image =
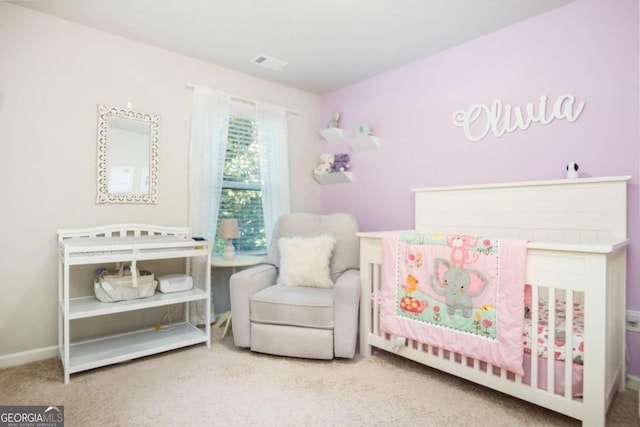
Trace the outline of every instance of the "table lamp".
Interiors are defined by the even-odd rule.
[[[223,259],[230,260],[234,258],[235,254],[235,249],[233,245],[232,240],[240,237],[237,221],[236,219],[221,219],[220,226],[218,233],[218,237],[222,238],[227,240],[223,253]]]

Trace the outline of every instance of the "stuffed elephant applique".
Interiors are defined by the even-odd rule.
[[[459,308],[465,318],[471,318],[473,306],[472,304],[473,298],[480,296],[484,291],[489,282],[487,278],[478,270],[468,269],[462,267],[454,266],[448,260],[440,258],[436,258],[434,262],[434,272],[431,278],[431,288],[439,295],[444,296],[448,314],[453,316]]]

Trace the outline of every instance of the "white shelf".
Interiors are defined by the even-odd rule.
[[[334,127],[330,128],[326,128],[319,131],[320,135],[328,142],[336,142],[342,139],[343,137],[343,129],[337,128],[332,128]]]
[[[353,182],[353,174],[350,172],[332,172],[334,173],[322,174],[313,174],[313,178],[317,181],[316,182],[322,185],[328,185],[335,184]]]
[[[122,224],[95,228],[58,231],[59,258],[58,262],[59,352],[61,357],[65,384],[70,381],[70,374],[161,352],[200,343],[210,346],[211,269],[210,241],[195,241],[189,238],[190,230],[186,228],[162,227],[140,224]],[[189,290],[166,294],[159,292],[150,297],[110,303],[100,301],[93,296],[70,298],[72,285],[79,287],[82,295],[93,291],[93,282],[72,283],[73,269],[78,265],[102,264],[145,260],[184,259],[184,272],[191,274],[194,280],[194,287]],[[84,319],[95,317],[165,306],[171,304],[184,304],[185,317],[180,322],[160,331],[154,328],[127,332],[105,337],[97,337],[83,342],[73,342],[70,337],[72,328]],[[189,304],[195,301],[205,301],[204,330],[199,329],[188,320]],[[190,262],[195,258],[200,262]]]
[[[372,136],[362,136],[364,137],[359,137],[348,140],[348,144],[352,151],[361,151],[377,149],[380,145],[380,141],[378,137]]]
[[[97,316],[149,308],[193,301],[202,300],[207,298],[205,291],[199,288],[193,288],[189,290],[179,292],[164,294],[158,291],[151,297],[126,301],[112,302],[102,302],[92,296],[75,298],[69,299],[69,318],[70,320]]]
[[[73,373],[108,365],[196,344],[207,342],[207,337],[204,331],[188,323],[180,323],[164,330],[147,329],[80,342],[72,344],[69,349],[69,372]]]

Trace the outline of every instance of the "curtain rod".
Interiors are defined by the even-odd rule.
[[[228,95],[233,99],[237,101],[254,105],[256,104],[256,101],[251,99],[238,96],[231,94]],[[299,114],[297,110],[293,110],[291,109],[285,108],[288,114],[297,115]],[[196,87],[197,86],[191,83],[187,83],[186,85],[187,87],[192,89]]]

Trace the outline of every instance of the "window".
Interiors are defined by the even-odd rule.
[[[266,242],[262,203],[262,194],[260,184],[260,163],[256,121],[249,118],[232,115],[229,120],[229,126],[224,168],[222,190],[218,220],[218,228],[221,218],[236,218],[240,232],[240,238],[234,241],[236,252],[251,253],[266,253]],[[217,239],[214,249],[215,253],[222,253],[225,243],[225,239]]]

